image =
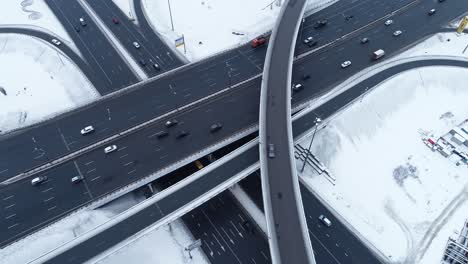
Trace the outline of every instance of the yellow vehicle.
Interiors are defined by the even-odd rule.
[[[195,163],[196,167],[200,170],[204,168],[203,164],[198,160],[196,160]]]

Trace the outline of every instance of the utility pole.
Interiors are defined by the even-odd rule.
[[[303,172],[308,158],[309,156],[311,147],[317,130],[319,125],[321,121],[321,119],[317,117],[315,120],[315,129],[307,151],[306,156],[304,160],[303,165],[301,169],[301,173]]]
[[[174,31],[174,27],[172,14],[171,9],[170,0],[168,0],[168,5],[170,16],[171,21],[172,31]]]

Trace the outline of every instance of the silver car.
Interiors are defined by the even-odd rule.
[[[82,135],[83,135],[93,132],[94,130],[93,126],[87,126],[80,131]]]
[[[104,153],[107,154],[112,152],[116,150],[117,150],[117,146],[115,145],[111,145],[109,146],[104,149]]]

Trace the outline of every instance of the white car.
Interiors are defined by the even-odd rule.
[[[109,146],[104,149],[104,153],[107,154],[112,152],[116,150],[117,148],[117,146],[115,145],[111,145]]]
[[[309,37],[305,39],[304,40],[304,44],[308,44],[309,43],[313,40],[313,37]]]
[[[351,65],[351,61],[346,61],[342,63],[341,66],[343,68],[345,68]]]
[[[74,176],[71,180],[72,183],[77,183],[83,180],[85,178],[81,175],[77,175],[79,176]]]
[[[320,214],[319,219],[325,226],[330,227],[331,227],[332,223],[328,218],[323,215],[321,215]]]
[[[87,126],[81,130],[81,134],[83,135],[93,132],[91,131],[95,131],[94,130],[93,126]]]
[[[40,177],[36,177],[31,180],[31,183],[33,186],[38,185],[47,180],[47,177],[45,176],[38,176]]]
[[[56,39],[52,39],[51,42],[57,46],[61,45],[61,42],[60,41]]]
[[[292,86],[293,91],[300,91],[303,87],[303,85],[301,84],[296,84]]]
[[[393,20],[387,20],[385,23],[386,26],[388,26],[392,24],[393,24]]]
[[[402,31],[398,30],[394,32],[393,35],[394,36],[396,37],[402,34]]]
[[[139,43],[135,41],[134,43],[133,41],[133,46],[137,49],[141,48],[140,47]]]

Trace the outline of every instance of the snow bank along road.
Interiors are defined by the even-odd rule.
[[[66,43],[62,42],[60,46],[56,46],[50,42],[53,38],[58,39],[58,37],[49,34],[45,32],[40,31],[40,29],[36,30],[24,27],[0,27],[0,33],[13,33],[27,35],[37,38],[41,39],[44,41],[53,45],[61,51],[71,59],[80,69],[95,87],[99,87],[103,85],[103,81],[94,74],[92,69],[79,55],[75,53],[73,49],[69,47]]]
[[[93,143],[135,125],[229,86],[228,70],[233,84],[249,76],[255,76],[261,69],[265,48],[255,49],[245,46],[238,49],[190,66],[137,89],[84,108],[78,111],[30,129],[6,136],[0,145],[0,177],[2,181],[22,172]],[[249,126],[255,125],[258,114],[258,102],[260,79],[257,78],[220,96],[216,96],[183,112],[174,114],[180,121],[178,125],[170,129],[168,137],[159,141],[154,134],[165,129],[163,122],[155,123],[134,135],[122,138],[115,142],[120,150],[110,155],[104,155],[101,148],[44,173],[53,176],[64,167],[69,168],[60,176],[69,175],[69,179],[81,172],[88,180],[78,186],[72,186],[69,181],[60,185],[59,192],[76,193],[87,202],[143,177],[156,170],[220,141]],[[389,53],[395,52],[422,37],[436,31],[457,13],[467,9],[468,2],[463,1],[447,1],[434,17],[426,16],[427,9],[435,4],[425,2],[407,9],[406,13],[394,16],[394,27],[405,28],[405,34],[396,39],[391,36],[392,29],[386,28],[380,23],[364,30],[335,46],[310,55],[296,62],[293,82],[299,82],[303,73],[309,73],[312,77],[304,82],[305,88],[310,83],[315,83],[317,89],[306,89],[293,95],[293,105],[320,94],[357,71],[369,65],[369,54],[376,49],[383,48]],[[17,211],[16,216],[5,221],[2,241],[4,245],[26,234],[36,228],[78,207],[64,198],[61,207],[50,210],[38,198],[44,190],[32,188],[27,179],[2,188],[5,197],[14,196],[14,203],[21,203],[23,209]],[[351,3],[344,0],[307,19],[311,24],[317,18],[335,13]],[[358,6],[362,10],[349,9],[354,14],[366,14],[383,6],[380,1],[377,5]],[[96,130],[94,134],[84,137],[78,131],[88,124],[94,125]],[[336,74],[340,62],[350,58],[354,63],[351,67]],[[215,134],[209,134],[209,126],[218,121],[224,124],[223,129]],[[330,40],[336,39],[337,32],[328,32],[325,27],[318,32]],[[182,139],[176,139],[175,134],[184,128],[192,134]],[[349,22],[335,19],[348,29],[339,33],[352,31],[357,26],[351,26]],[[363,46],[359,44],[359,39],[364,36],[371,38],[369,45]],[[22,188],[29,190],[28,197],[15,194]],[[423,28],[412,23],[417,18],[425,21]],[[32,219],[29,215],[34,213],[44,216]],[[217,109],[233,109],[229,114]],[[114,165],[120,163],[124,170]],[[186,146],[187,139],[193,144]],[[43,188],[50,189],[46,183]],[[19,160],[12,157],[24,157]],[[49,186],[56,183],[51,180]],[[13,228],[7,229],[17,223]]]

